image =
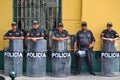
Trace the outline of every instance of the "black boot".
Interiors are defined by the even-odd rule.
[[[78,71],[73,74],[75,75],[79,75],[80,73],[80,71]]]
[[[94,75],[95,77],[96,75],[94,71],[90,71],[90,74]]]

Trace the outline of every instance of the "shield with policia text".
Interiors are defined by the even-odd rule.
[[[53,45],[52,60],[52,76],[61,77],[67,76],[71,75],[71,55],[69,51],[67,51],[67,40],[65,40],[61,42],[57,41],[55,41],[55,43]]]
[[[4,71],[5,75],[7,75],[8,76],[11,71],[15,71],[17,74],[17,76],[22,76],[23,68],[23,40],[10,40],[8,45],[9,46],[5,48],[4,53]]]
[[[115,76],[119,75],[119,67],[120,69],[119,65],[119,61],[120,55],[119,57],[119,52],[116,52],[115,46],[115,42],[105,41],[103,41],[103,45],[101,55],[101,72],[103,76]]]
[[[28,76],[37,77],[46,76],[46,57],[47,45],[47,41],[45,40],[40,40],[36,42],[30,41],[28,41],[27,55],[27,59],[26,72],[27,77]]]

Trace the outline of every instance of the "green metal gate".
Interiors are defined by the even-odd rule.
[[[32,23],[35,19],[36,20],[40,23],[40,28],[45,31],[47,37],[45,38],[50,39],[48,40],[49,42],[48,46],[49,45],[51,44],[50,35],[48,35],[52,32],[51,31],[55,29],[59,22],[61,22],[61,2],[62,4],[61,0],[14,0],[14,21],[17,22],[18,26],[18,28],[25,32],[30,30],[32,27]]]

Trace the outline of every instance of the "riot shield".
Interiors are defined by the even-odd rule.
[[[47,44],[46,40],[40,40],[37,42],[28,41],[27,57],[26,74],[28,76],[37,77],[46,76],[46,58]]]
[[[115,43],[116,42],[104,41],[103,43],[103,47],[101,55],[101,71],[102,75],[110,77],[108,76],[115,76],[119,75],[119,67],[120,69],[119,65],[119,61],[120,55],[119,57],[119,52],[116,52]]]
[[[56,50],[52,52],[52,76],[60,77],[69,76],[71,75],[71,56],[70,52],[67,51],[67,40],[60,42],[53,43],[55,44],[53,45],[56,45],[55,49],[52,50]]]
[[[4,54],[4,71],[5,75],[7,75],[8,76],[11,71],[15,71],[17,74],[17,76],[22,76],[23,68],[23,40],[11,40],[9,41],[9,45],[6,49],[5,47]]]
[[[52,51],[55,52],[65,52],[63,51],[67,50],[67,46],[68,42],[69,41],[65,40],[61,42],[57,41],[53,41]]]

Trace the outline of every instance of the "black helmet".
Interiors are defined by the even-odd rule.
[[[11,26],[16,26],[17,25],[16,22],[12,22]]]
[[[35,24],[39,24],[39,22],[37,21],[33,21],[33,26]]]
[[[112,27],[114,25],[110,22],[108,22],[107,25],[107,27]]]
[[[81,26],[87,26],[87,22],[85,21],[84,20],[81,24]]]
[[[58,26],[59,27],[63,27],[63,23],[59,23]]]

